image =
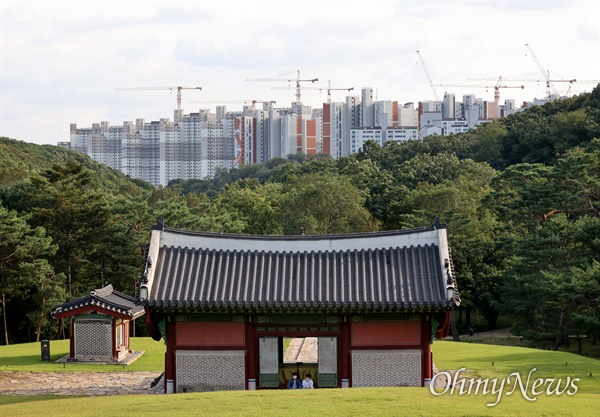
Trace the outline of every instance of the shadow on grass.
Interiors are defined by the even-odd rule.
[[[0,406],[3,405],[15,404],[24,403],[34,402],[47,401],[66,398],[65,396],[53,395],[47,395],[25,396],[6,396],[2,395],[0,398]],[[77,396],[70,396],[67,398],[81,398],[86,396]]]
[[[30,355],[16,356],[0,358],[0,367],[5,366],[16,366],[39,365],[54,365],[56,361],[64,357],[66,354],[55,354],[51,356],[51,361],[45,362],[41,360],[41,355]]]

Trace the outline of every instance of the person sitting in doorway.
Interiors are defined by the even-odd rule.
[[[302,382],[302,387],[305,389],[314,389],[313,382],[311,374],[307,374],[305,379]]]
[[[293,372],[292,377],[292,379],[288,382],[287,387],[289,389],[301,389],[302,387],[302,382],[298,379],[298,375],[297,372]]]

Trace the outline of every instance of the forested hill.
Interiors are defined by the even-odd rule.
[[[297,234],[301,228],[308,234],[327,234],[408,228],[430,225],[438,215],[447,226],[462,303],[456,315],[464,331],[474,311],[492,328],[500,318],[510,319],[516,332],[537,346],[558,347],[566,334],[600,335],[600,86],[591,93],[531,108],[459,135],[383,145],[368,143],[360,153],[334,160],[323,154],[309,160],[305,155],[294,155],[219,173],[214,179],[175,180],[166,188],[143,187],[114,170],[97,165],[85,156],[55,147],[33,145],[6,139],[0,140],[0,301],[4,342],[56,336],[57,323],[49,317],[50,307],[110,283],[118,290],[132,295],[138,282],[151,226],[160,216],[171,227],[206,231],[257,234]]]
[[[47,145],[38,145],[4,137],[0,137],[0,188],[10,186],[20,181],[28,179],[32,176],[50,168],[56,164],[72,163],[83,166],[93,173],[92,178],[98,185],[106,188],[116,193],[140,194],[143,189],[149,190],[153,186],[143,181],[127,177],[120,171],[94,161],[87,155],[57,146]]]

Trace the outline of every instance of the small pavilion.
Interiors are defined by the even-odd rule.
[[[87,296],[56,306],[52,312],[52,316],[57,319],[72,318],[69,361],[94,362],[121,362],[130,352],[130,326],[132,321],[144,314],[144,307],[135,304],[135,298],[113,290],[112,284],[99,289],[94,289]]]
[[[165,393],[179,392],[281,388],[291,369],[283,360],[283,338],[318,338],[318,360],[316,364],[295,363],[290,366],[302,374],[311,373],[317,387],[427,386],[433,374],[431,343],[435,337],[445,337],[448,333],[451,309],[460,303],[445,226],[437,218],[434,225],[413,229],[351,234],[308,236],[265,236],[224,234],[181,230],[167,227],[161,223],[154,225],[137,301],[145,308],[146,322],[151,335],[156,340],[164,339],[166,344],[165,365]]]

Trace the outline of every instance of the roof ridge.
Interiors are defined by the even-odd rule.
[[[401,229],[365,232],[358,232],[338,234],[302,235],[264,235],[246,234],[226,233],[188,230],[169,227],[164,227],[161,231],[185,235],[214,237],[219,238],[240,238],[252,240],[331,240],[355,238],[359,238],[364,239],[373,237],[402,235],[435,230],[446,228],[445,224],[437,223],[430,226],[425,226],[407,229]]]
[[[99,289],[95,289],[90,291],[90,295],[93,296],[99,296],[101,297],[109,295],[113,292],[113,288],[112,284],[109,284]]]

